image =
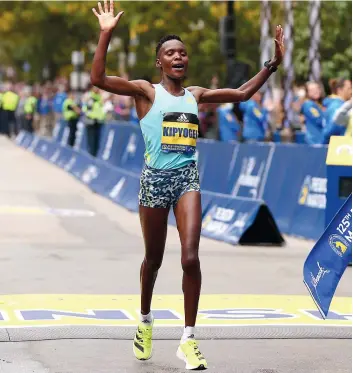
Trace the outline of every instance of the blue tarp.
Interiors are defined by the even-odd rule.
[[[244,198],[254,201],[263,201],[271,213],[281,232],[306,238],[318,239],[324,231],[324,219],[326,203],[326,170],[325,163],[327,146],[311,146],[299,144],[258,143],[248,144],[199,139],[197,152],[201,186],[206,201],[205,193],[210,192],[221,194],[230,201],[235,197],[239,199]],[[112,183],[118,190],[123,185],[131,184],[131,190],[137,192],[139,174],[143,166],[144,142],[140,129],[136,125],[114,122],[103,126],[97,159],[92,161],[100,165],[104,176],[99,176],[91,183],[94,190],[107,196]],[[66,151],[64,122],[59,122],[56,139],[51,142],[51,151],[47,150],[49,160],[59,166],[68,165],[71,173],[80,179],[85,167],[89,167],[88,160],[84,157],[87,139],[84,126],[79,126],[76,138],[75,150],[71,158]],[[18,138],[19,146],[28,147],[31,142],[39,141],[37,137],[32,138],[30,134],[21,133]],[[60,142],[63,146],[60,150],[53,149],[54,144]],[[128,205],[137,207],[137,193],[134,202]],[[170,216],[170,222],[174,224],[174,219]],[[119,199],[118,203],[125,204],[123,200]],[[116,181],[117,172],[120,176]],[[121,189],[122,196],[125,192]]]

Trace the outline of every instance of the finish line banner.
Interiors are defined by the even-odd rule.
[[[313,248],[305,262],[304,267],[304,282],[308,289],[321,314],[324,319],[327,317],[330,305],[339,282],[347,267],[352,262],[352,196],[350,195]]]

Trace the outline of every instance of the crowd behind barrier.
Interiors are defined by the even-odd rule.
[[[222,104],[199,104],[199,137],[227,142],[235,141],[242,142],[260,142],[320,144],[328,144],[330,136],[351,136],[352,126],[352,87],[350,79],[330,79],[330,91],[328,96],[319,82],[308,82],[304,85],[293,85],[293,101],[285,116],[283,105],[283,89],[279,87],[273,88],[271,95],[264,96],[261,90],[257,92],[247,102]],[[70,90],[68,80],[63,77],[58,77],[53,81],[48,81],[43,84],[36,84],[29,86],[24,82],[13,83],[9,82],[0,83],[0,133],[10,136],[17,135],[20,129],[51,137],[56,120],[63,119],[69,122],[68,145],[75,144],[75,133],[77,129],[77,123],[80,119],[87,127],[86,136],[88,137],[89,151],[92,155],[97,155],[100,127],[115,120],[128,121],[138,126],[139,122],[134,101],[131,97],[111,94],[90,85],[83,93]],[[212,77],[210,88],[219,88],[218,77]],[[123,79],[130,78],[124,74]],[[289,122],[284,117],[291,118]]]
[[[318,145],[312,146],[297,144],[255,143],[251,144],[232,142],[226,143],[213,140],[199,139],[197,153],[201,187],[203,191],[203,225],[202,234],[211,237],[232,243],[244,243],[255,240],[244,233],[255,230],[262,243],[284,243],[280,233],[318,240],[325,227],[326,187],[327,182],[325,161],[327,150],[327,145]],[[137,211],[138,207],[139,174],[143,166],[144,144],[142,134],[137,126],[123,122],[114,122],[106,124],[102,129],[100,144],[97,157],[93,157],[87,153],[87,138],[84,125],[79,123],[74,148],[66,146],[67,138],[67,127],[65,121],[59,121],[55,127],[53,140],[49,140],[23,132],[18,137],[18,143],[70,172],[94,190],[133,211]],[[267,228],[269,233],[262,238],[257,221]],[[175,223],[171,213],[170,222]]]

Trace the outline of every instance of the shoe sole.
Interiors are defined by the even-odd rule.
[[[151,351],[150,355],[146,358],[138,358],[135,353],[135,349],[134,342],[133,340],[133,353],[136,359],[141,361],[145,361],[151,359],[151,358],[153,354],[153,344],[151,344]],[[153,326],[153,321],[152,323],[152,328]]]
[[[148,360],[152,357],[153,353],[153,344],[151,347],[151,352],[149,356],[145,358],[140,359],[140,358],[136,356],[135,351],[135,347],[133,343],[132,345],[132,351],[137,360],[145,361]]]
[[[185,355],[180,348],[179,346],[176,355],[180,360],[184,361],[186,365],[185,368],[187,370],[206,370],[207,368],[202,364],[196,367],[189,364],[188,363]]]

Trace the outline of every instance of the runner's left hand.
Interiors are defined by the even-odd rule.
[[[284,33],[281,25],[278,25],[276,28],[275,46],[275,55],[271,61],[270,65],[276,66],[280,65],[283,59],[284,55],[285,48],[284,47]]]

